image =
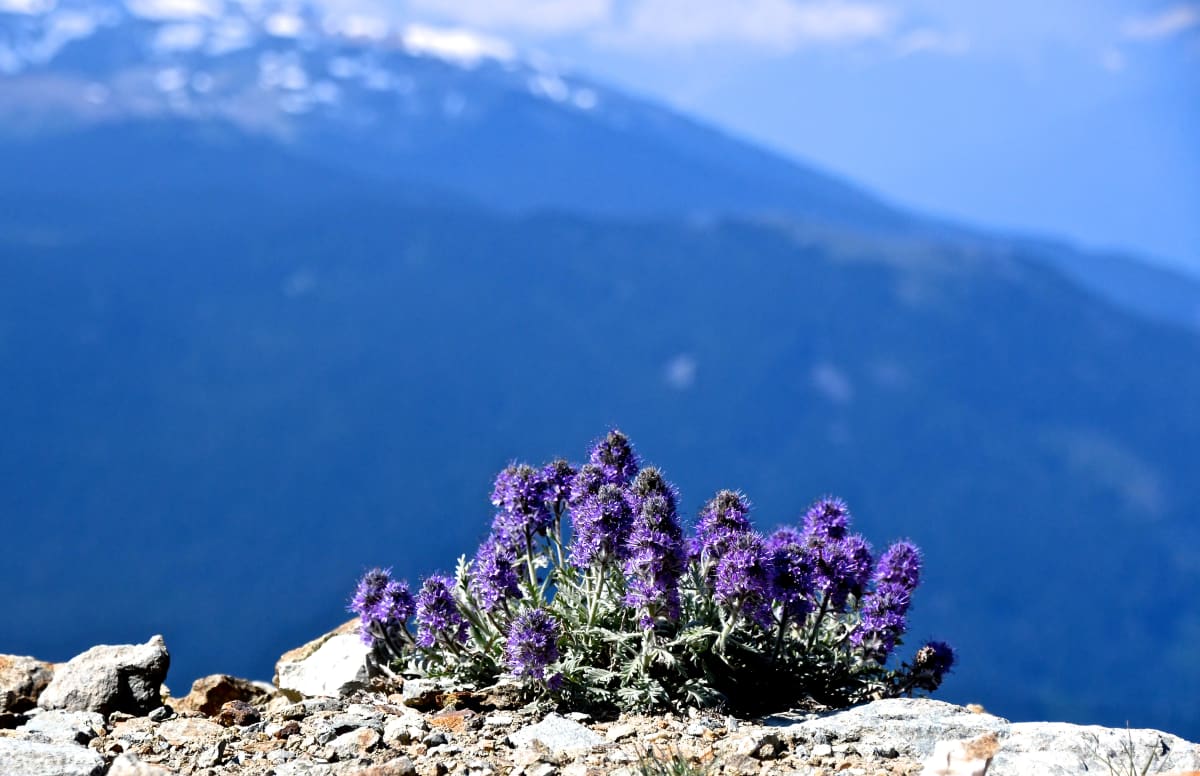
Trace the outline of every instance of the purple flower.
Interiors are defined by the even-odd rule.
[[[577,473],[575,469],[564,459],[559,458],[545,465],[542,469],[540,475],[545,487],[544,497],[547,504],[555,514],[560,514],[568,502],[570,497],[572,483]]]
[[[739,615],[763,627],[769,627],[772,623],[771,603],[773,596],[772,582],[775,575],[772,556],[761,536],[753,532],[745,532],[732,539],[718,560],[715,571],[714,594],[715,600],[735,616]]]
[[[881,556],[875,576],[876,585],[896,584],[910,592],[914,591],[919,584],[921,567],[921,558],[919,549],[910,542],[901,541],[895,543]]]
[[[885,663],[907,626],[906,613],[910,604],[911,592],[896,583],[883,583],[867,595],[862,605],[862,620],[852,636],[851,642],[861,648],[866,657],[881,664]]]
[[[955,652],[946,642],[931,641],[917,650],[912,663],[911,673],[913,686],[932,692],[940,686],[945,674],[949,672],[955,661]]]
[[[572,563],[581,568],[589,568],[593,562],[607,558],[623,559],[628,553],[627,541],[632,525],[632,511],[627,490],[617,485],[604,484],[595,495],[586,498],[572,510],[573,529],[572,552]]]
[[[743,535],[752,531],[748,517],[750,506],[745,496],[739,492],[724,490],[717,493],[702,509],[697,526],[697,536],[691,555],[711,561],[718,559],[729,545]]]
[[[543,609],[531,609],[522,612],[515,617],[508,630],[504,653],[507,666],[517,676],[545,679],[545,669],[559,658],[557,642],[560,634],[560,628],[556,619]]]
[[[416,619],[418,627],[417,642],[418,646],[428,649],[439,643],[446,644],[456,644],[465,641],[467,637],[466,623],[459,611],[452,592],[454,582],[450,577],[435,575],[425,580],[416,598]]]
[[[812,591],[814,564],[812,553],[807,546],[803,535],[794,528],[784,527],[776,530],[767,540],[767,550],[771,553],[774,572],[773,587],[775,599],[782,604],[785,618],[802,618],[812,609],[809,597]]]
[[[828,610],[836,613],[843,611],[850,595],[860,599],[870,578],[873,563],[870,546],[861,535],[854,534],[841,539],[826,539],[810,536],[808,545],[814,561],[814,586],[825,598]]]
[[[604,471],[601,466],[594,464],[585,464],[577,472],[571,483],[570,489],[569,504],[573,510],[577,508],[589,499],[595,496],[606,482]]]
[[[668,487],[667,491],[652,492],[642,500],[628,542],[628,556],[625,561],[624,571],[628,579],[625,603],[640,613],[639,622],[644,629],[652,629],[656,617],[678,618],[680,612],[679,581],[684,572],[687,561],[674,501]],[[648,469],[639,474],[638,482],[643,476]]]
[[[489,537],[478,549],[470,582],[470,588],[483,610],[490,612],[509,598],[520,598],[521,594],[517,572],[514,567],[515,556],[512,549],[494,535]]]
[[[406,582],[392,581],[389,570],[375,568],[367,572],[359,582],[349,609],[360,616],[360,635],[364,643],[372,644],[385,633],[406,627],[407,622],[414,614],[415,604]]]
[[[491,499],[492,504],[497,507],[498,511],[493,521],[493,532],[515,547],[524,547],[528,537],[544,532],[551,524],[553,517],[547,501],[548,486],[538,470],[526,464],[511,464],[497,476]]]
[[[594,445],[590,453],[589,462],[602,468],[607,483],[619,485],[627,485],[637,473],[639,466],[639,461],[628,438],[621,431],[614,429],[607,434],[605,438]]]
[[[850,518],[849,510],[845,502],[840,499],[830,497],[826,497],[813,504],[806,513],[804,520],[804,532],[807,536],[816,537],[827,540],[839,540],[845,538]]]
[[[665,479],[657,467],[650,466],[643,469],[636,476],[631,487],[633,506],[635,513],[640,511],[643,503],[652,496],[660,496],[665,499],[673,520],[677,512],[678,495],[674,486]]]

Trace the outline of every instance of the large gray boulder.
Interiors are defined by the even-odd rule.
[[[18,776],[97,776],[103,772],[104,762],[100,755],[90,749],[71,743],[52,743],[0,737],[0,774]]]
[[[102,645],[94,647],[75,657],[57,669],[49,685],[40,696],[38,704],[42,709],[62,709],[74,711],[92,711],[106,716],[116,710],[142,716],[161,705],[161,686],[169,668],[169,656],[162,638],[156,635],[143,645]]]
[[[39,697],[51,680],[54,670],[53,665],[30,657],[10,655],[0,655],[0,714],[19,713],[34,707]]]
[[[896,754],[931,763],[927,773],[958,772],[933,769],[933,761],[945,755],[947,743],[989,741],[992,735],[998,744],[987,776],[1075,776],[1080,773],[1109,773],[1109,763],[1120,773],[1130,772],[1127,764],[1130,753],[1140,764],[1150,757],[1153,761],[1151,772],[1163,772],[1200,770],[1200,745],[1154,730],[1126,730],[1048,722],[1012,723],[1003,718],[930,699],[888,699],[829,714],[769,718],[768,723],[777,729],[780,737],[804,747],[848,744],[861,754]]]

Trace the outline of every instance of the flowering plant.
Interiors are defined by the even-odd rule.
[[[943,642],[929,642],[898,668],[887,665],[905,632],[907,615],[921,572],[921,555],[913,543],[898,541],[876,558],[865,538],[851,532],[847,504],[828,497],[811,506],[800,524],[764,536],[753,529],[747,497],[735,491],[719,491],[700,511],[693,536],[686,536],[678,514],[678,493],[655,466],[642,467],[626,435],[614,430],[592,447],[588,462],[577,469],[561,459],[540,468],[514,463],[497,475],[491,501],[496,510],[490,533],[472,559],[460,558],[455,576],[427,577],[416,595],[385,571],[373,568],[359,582],[350,608],[360,616],[362,637],[402,673],[451,677],[463,682],[490,682],[505,674],[519,678],[530,693],[551,696],[564,706],[646,709],[721,705],[744,712],[782,707],[828,708],[937,688],[953,663],[955,653]]]

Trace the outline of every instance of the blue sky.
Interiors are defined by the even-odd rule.
[[[1125,249],[1200,273],[1200,0],[1012,0],[981,2],[964,0],[389,0],[326,0],[417,21],[464,26],[503,37],[527,51],[541,52],[601,80],[655,98],[792,156],[854,179],[896,202],[986,226],[1062,237],[1089,247]]]

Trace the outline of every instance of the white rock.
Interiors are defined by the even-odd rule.
[[[540,743],[554,754],[566,754],[588,749],[605,743],[604,739],[585,726],[556,714],[550,714],[538,723],[530,725],[508,735],[509,742],[515,747],[527,746],[536,741]]]
[[[318,696],[337,697],[347,695],[364,686],[370,677],[367,659],[370,649],[358,636],[350,634],[339,634],[327,639],[314,653],[299,661],[281,661],[277,667],[277,682],[280,689],[306,696]]]
[[[70,743],[45,743],[14,738],[0,738],[0,774],[18,776],[98,776],[103,772],[104,762],[98,753],[84,747]]]

